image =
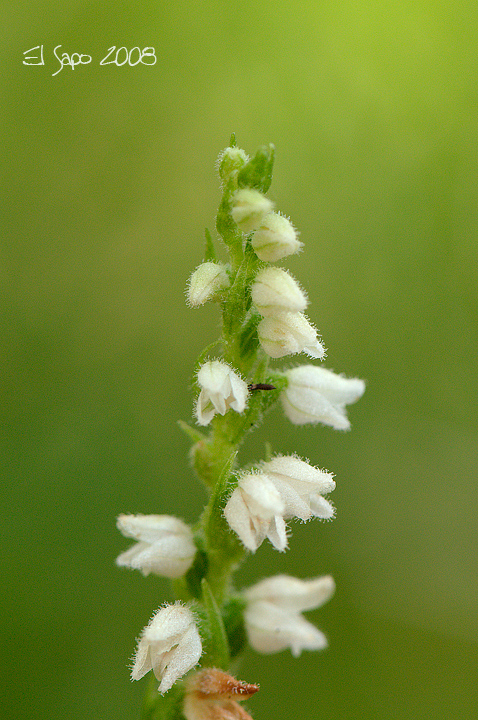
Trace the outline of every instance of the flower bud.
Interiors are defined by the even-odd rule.
[[[221,263],[205,262],[198,266],[189,279],[187,291],[187,297],[190,307],[196,307],[201,306],[219,292],[229,287],[229,278],[227,274],[225,265]]]
[[[232,199],[232,205],[231,214],[234,221],[244,233],[249,233],[259,227],[265,215],[271,211],[273,207],[273,203],[260,192],[252,188],[243,188],[236,191]]]
[[[327,641],[324,635],[301,615],[302,611],[319,607],[330,599],[336,587],[332,577],[326,576],[304,581],[284,574],[261,581],[244,592],[248,604],[244,616],[249,643],[256,651],[262,653],[272,653],[281,651],[289,647],[294,657],[298,657],[303,650],[319,650],[327,647]]]
[[[196,415],[199,424],[204,426],[209,424],[216,413],[224,415],[230,407],[237,412],[242,413],[246,406],[248,391],[247,384],[224,362],[215,360],[206,362],[200,369],[198,373],[198,380],[201,390],[196,406]]]
[[[194,667],[198,663],[202,653],[202,644],[192,612],[186,607],[178,603],[159,608],[143,631],[135,655],[131,676],[133,680],[138,680],[151,670],[160,682],[159,693],[166,693],[176,681]]]
[[[176,578],[185,574],[192,565],[196,552],[191,529],[180,519],[166,515],[119,515],[116,526],[125,537],[135,538],[138,542],[118,557],[116,561],[117,565],[140,570],[145,577],[150,573],[170,578]]]
[[[258,311],[264,316],[273,316],[280,312],[299,312],[305,310],[307,303],[307,299],[305,294],[292,276],[285,270],[275,267],[266,267],[257,274],[253,283],[251,291],[252,300]]]
[[[269,262],[274,262],[300,251],[304,244],[298,240],[298,234],[288,218],[278,213],[272,212],[264,217],[260,225],[253,235],[251,243],[257,255],[262,261]]]
[[[318,339],[316,330],[302,313],[282,312],[270,317],[265,317],[259,324],[257,328],[259,342],[266,353],[275,359],[286,355],[304,352],[312,357],[321,358],[325,356],[325,349]]]
[[[237,173],[249,159],[248,155],[241,148],[235,147],[227,147],[219,156],[217,162],[217,166],[220,178],[225,182],[232,176],[230,175]]]
[[[358,400],[366,390],[364,381],[356,378],[350,379],[321,367],[310,365],[305,365],[290,369],[285,372],[289,384],[280,395],[285,415],[293,424],[320,423],[344,430],[350,429],[350,423],[347,417],[345,406]]]

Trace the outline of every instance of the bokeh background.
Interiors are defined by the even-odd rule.
[[[183,293],[187,277],[202,258],[204,226],[213,230],[219,192],[213,163],[233,132],[249,154],[270,140],[276,144],[277,162],[270,195],[300,230],[306,251],[286,264],[309,291],[310,313],[329,349],[327,367],[368,380],[366,396],[350,410],[353,432],[291,427],[278,410],[243,450],[242,461],[260,458],[267,439],[276,451],[295,452],[336,473],[336,521],[295,526],[288,553],[280,556],[265,543],[239,576],[244,585],[280,571],[304,577],[332,572],[339,586],[335,599],[309,616],[329,635],[330,649],[294,660],[288,651],[268,658],[248,652],[241,677],[263,687],[249,706],[256,720],[470,718],[478,717],[477,652],[477,374],[478,6],[474,0],[320,0],[228,3],[220,0],[165,2],[30,2],[6,8],[2,56],[4,181],[1,262],[2,330],[1,373],[4,450],[2,562],[4,566],[2,718],[136,720],[146,681],[130,684],[127,667],[137,635],[159,603],[170,598],[167,581],[116,569],[113,558],[129,544],[114,528],[118,512],[166,512],[194,521],[205,499],[188,466],[186,445],[175,420],[191,418],[190,374],[199,351],[217,335],[217,307],[188,310]],[[110,46],[154,46],[158,60],[154,67],[98,65]],[[91,54],[93,63],[57,74],[53,48]],[[23,66],[24,51],[43,43],[45,66]]]

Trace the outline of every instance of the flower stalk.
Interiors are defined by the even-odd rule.
[[[245,590],[237,591],[234,576],[248,552],[256,552],[266,537],[279,552],[287,550],[290,520],[333,519],[336,510],[326,497],[336,486],[331,474],[296,456],[273,455],[269,446],[264,459],[245,469],[239,468],[239,451],[248,434],[261,425],[270,409],[281,403],[286,416],[295,424],[320,423],[343,429],[350,427],[344,406],[357,400],[364,391],[363,381],[345,378],[314,364],[284,370],[270,365],[271,360],[304,353],[320,361],[326,354],[315,327],[303,314],[308,302],[305,292],[288,272],[271,264],[303,249],[290,219],[273,211],[273,202],[266,196],[272,177],[274,146],[264,146],[251,159],[236,144],[233,135],[230,145],[219,157],[217,166],[222,185],[222,195],[216,220],[217,235],[228,253],[228,262],[217,262],[213,239],[207,230],[204,260],[192,274],[187,287],[187,301],[194,310],[209,301],[219,303],[221,314],[221,338],[200,354],[193,385],[196,393],[194,416],[196,424],[178,423],[191,442],[191,466],[209,494],[204,511],[194,526],[167,515],[120,515],[117,528],[136,543],[118,556],[117,565],[171,578],[177,603],[160,607],[142,632],[133,661],[132,678],[138,680],[151,670],[160,686],[148,687],[142,720],[251,720],[249,713],[236,701],[253,696],[259,686],[237,680],[228,674],[248,642],[257,652],[268,653],[290,649],[295,657],[303,650],[318,650],[328,645],[325,635],[307,621],[301,612],[320,606],[332,596],[336,585],[330,575],[304,581],[284,575],[266,579]]]

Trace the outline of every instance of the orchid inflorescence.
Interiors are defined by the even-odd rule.
[[[248,642],[258,653],[273,653],[289,648],[295,657],[303,650],[318,650],[327,646],[325,635],[303,617],[302,612],[319,607],[331,598],[336,587],[330,575],[302,581],[284,574],[269,578],[239,592],[232,583],[233,575],[248,552],[255,553],[266,538],[278,551],[286,551],[289,539],[288,520],[333,519],[336,510],[326,496],[336,488],[332,474],[295,455],[271,455],[244,470],[237,466],[237,452],[246,435],[261,424],[267,411],[280,402],[287,418],[294,424],[320,423],[344,430],[350,427],[345,407],[362,396],[365,386],[363,380],[346,378],[316,364],[304,364],[284,369],[270,368],[270,360],[302,353],[322,361],[326,352],[316,329],[304,314],[308,301],[303,289],[287,270],[271,264],[300,251],[304,247],[288,217],[273,211],[273,202],[264,195],[270,187],[274,154],[273,145],[261,148],[252,159],[236,146],[235,137],[217,160],[223,195],[216,220],[216,229],[229,254],[229,263],[218,262],[210,233],[206,231],[205,259],[192,274],[187,287],[187,301],[193,309],[211,300],[220,304],[222,315],[222,337],[200,355],[194,382],[197,393],[194,411],[197,427],[183,422],[179,424],[191,441],[191,463],[197,475],[209,491],[209,500],[198,522],[191,527],[176,517],[165,515],[119,515],[117,525],[122,534],[137,541],[117,558],[117,565],[171,578],[177,602],[160,607],[142,632],[133,661],[132,678],[137,681],[151,670],[160,684],[147,694],[142,718],[201,720],[247,720],[251,717],[237,702],[249,698],[259,687],[237,680],[227,673]]]

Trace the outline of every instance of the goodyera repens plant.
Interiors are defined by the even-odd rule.
[[[211,300],[219,303],[222,316],[222,336],[199,355],[194,383],[197,394],[194,411],[197,427],[179,422],[192,444],[190,455],[194,471],[207,488],[209,500],[200,518],[193,526],[169,515],[119,515],[117,526],[123,535],[137,541],[117,558],[118,565],[171,578],[177,602],[160,606],[141,633],[132,666],[132,679],[138,680],[152,670],[153,677],[143,708],[143,720],[251,720],[239,703],[257,691],[259,686],[242,682],[229,674],[247,643],[258,653],[274,653],[289,648],[295,657],[304,650],[320,650],[327,645],[326,637],[301,614],[328,601],[336,589],[331,575],[302,580],[284,574],[268,578],[240,591],[233,583],[233,577],[247,553],[255,553],[266,538],[280,552],[288,547],[288,520],[333,519],[336,510],[327,498],[336,485],[332,474],[295,455],[270,455],[248,468],[237,467],[237,452],[247,434],[261,424],[267,411],[279,402],[292,424],[320,423],[344,430],[349,428],[345,406],[358,400],[366,389],[363,380],[349,379],[312,362],[282,369],[270,366],[270,360],[303,353],[319,362],[326,354],[315,326],[306,318],[307,295],[288,270],[273,264],[303,249],[296,230],[287,217],[273,210],[273,202],[265,196],[271,182],[274,146],[262,147],[251,160],[232,138],[229,147],[218,157],[218,169],[223,193],[216,220],[217,231],[230,256],[228,263],[217,261],[211,235],[206,231],[205,261],[192,273],[187,289],[188,304],[194,309]]]

